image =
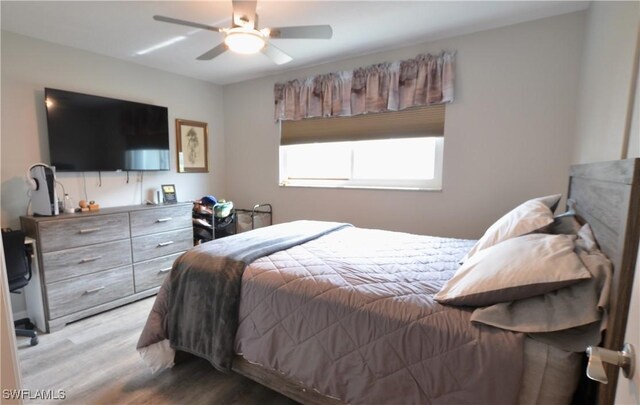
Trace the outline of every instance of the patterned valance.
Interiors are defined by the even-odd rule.
[[[424,54],[408,60],[373,65],[357,69],[308,77],[283,83],[276,83],[274,87],[276,121],[283,120],[297,120],[305,118],[318,117],[349,116],[374,112],[395,111],[411,107],[451,102],[453,98],[454,66],[454,52],[444,52],[439,55]]]

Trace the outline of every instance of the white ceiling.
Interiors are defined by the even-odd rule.
[[[589,2],[561,1],[459,1],[258,1],[259,27],[325,24],[333,25],[334,34],[332,40],[273,40],[274,44],[293,57],[293,62],[278,67],[262,54],[246,56],[227,52],[212,61],[197,61],[196,57],[220,43],[223,38],[223,34],[154,21],[151,17],[156,14],[222,27],[230,26],[232,1],[2,1],[1,3],[1,29],[16,33],[219,84],[227,84],[288,70],[406,45],[454,36],[575,11],[587,8]],[[137,52],[171,39],[177,36],[186,36],[184,40],[143,55],[136,55]]]

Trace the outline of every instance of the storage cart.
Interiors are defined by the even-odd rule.
[[[236,227],[236,233],[243,232],[266,226],[269,226],[273,224],[272,210],[272,205],[268,203],[261,204],[256,204],[251,210],[247,209],[235,209],[236,217],[235,225]]]

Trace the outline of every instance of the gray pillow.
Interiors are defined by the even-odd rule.
[[[591,275],[574,252],[574,244],[575,236],[562,235],[530,234],[507,240],[478,252],[464,263],[435,297],[436,301],[444,304],[474,306],[485,306],[503,302],[527,298],[546,293],[591,277]]]
[[[606,312],[611,281],[612,267],[611,263],[602,252],[595,248],[595,241],[588,225],[584,225],[578,233],[579,237],[576,241],[576,251],[581,261],[592,276],[590,279],[580,281],[574,284],[545,294],[511,302],[500,303],[484,308],[479,308],[474,311],[471,318],[472,322],[485,324],[512,331],[529,333],[531,337],[567,351],[583,352],[588,345],[598,345],[600,338],[600,334],[606,324]]]

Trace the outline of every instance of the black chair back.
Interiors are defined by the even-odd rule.
[[[10,291],[14,291],[27,285],[31,277],[31,267],[28,258],[27,252],[25,248],[25,235],[23,231],[3,231],[2,236],[7,273]]]

